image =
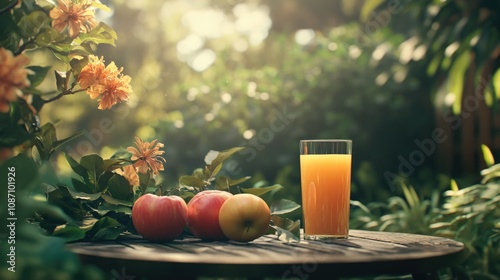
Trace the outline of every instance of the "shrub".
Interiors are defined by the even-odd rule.
[[[410,186],[402,185],[404,197],[393,196],[385,203],[370,203],[365,205],[357,201],[352,202],[354,207],[351,224],[353,228],[384,231],[392,231],[425,234],[451,238],[464,243],[465,247],[465,255],[462,263],[452,268],[452,272],[462,278],[466,277],[470,279],[496,279],[500,272],[500,164],[494,164],[480,173],[484,177],[480,183],[460,189],[454,180],[451,184],[451,189],[441,194],[435,192],[430,199],[420,199],[414,188]]]

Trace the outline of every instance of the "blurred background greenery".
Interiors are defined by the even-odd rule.
[[[481,171],[487,167],[480,144],[488,146],[496,159],[500,150],[498,102],[500,92],[499,55],[500,2],[496,1],[374,0],[329,1],[315,0],[225,0],[101,1],[112,8],[112,13],[98,13],[99,19],[110,25],[118,34],[117,46],[100,47],[97,52],[109,62],[113,61],[132,77],[133,94],[128,104],[119,105],[108,111],[97,110],[95,103],[82,93],[46,105],[41,115],[42,121],[55,123],[60,139],[83,130],[83,135],[62,148],[56,156],[60,173],[70,172],[62,154],[66,152],[76,158],[94,152],[108,158],[116,151],[131,145],[136,135],[146,140],[157,139],[165,145],[167,164],[161,174],[166,187],[176,187],[178,178],[204,165],[203,158],[208,151],[240,146],[248,148],[225,165],[223,171],[234,177],[253,176],[246,184],[279,183],[285,187],[278,195],[300,202],[300,187],[298,145],[300,139],[325,138],[348,138],[353,140],[353,174],[352,197],[357,207],[352,215],[353,227],[377,230],[390,230],[440,235],[454,238],[466,243],[470,268],[466,266],[454,272],[464,276],[479,275],[492,280],[500,270],[498,266],[499,195],[497,169],[483,174],[497,174],[459,193],[458,187],[449,194],[451,177],[463,188],[481,180]],[[35,64],[59,66],[45,52],[29,53]],[[475,202],[484,206],[468,217]],[[55,83],[47,79],[46,88]]]
[[[471,111],[472,117],[460,118],[452,114],[458,112],[462,91],[447,84],[467,84],[463,66],[470,62],[458,59],[476,47],[470,43],[461,43],[473,39],[483,46],[479,69],[488,59],[494,62],[487,76],[490,80],[498,64],[498,28],[476,17],[486,11],[498,13],[498,4],[480,8],[477,0],[468,7],[461,1],[328,1],[312,0],[268,1],[264,0],[160,1],[103,1],[113,9],[113,13],[99,12],[98,17],[114,28],[118,35],[117,47],[100,47],[98,53],[124,67],[125,73],[131,76],[134,93],[129,103],[107,111],[98,111],[84,94],[63,99],[44,110],[42,120],[56,122],[59,136],[65,137],[83,129],[84,135],[62,150],[76,157],[93,152],[110,155],[117,149],[130,145],[134,135],[166,143],[167,166],[163,176],[168,186],[175,186],[178,177],[202,165],[203,156],[211,149],[219,150],[237,146],[248,147],[224,170],[235,175],[252,176],[254,183],[263,180],[284,185],[288,196],[299,200],[298,140],[310,138],[350,138],[354,141],[353,198],[366,202],[383,199],[400,192],[395,183],[398,179],[418,185],[419,191],[428,195],[432,190],[449,188],[449,177],[476,176],[482,167],[479,144],[486,144],[496,153],[494,107],[483,106]],[[438,144],[431,138],[436,128],[442,129],[444,142]],[[426,152],[416,142],[433,140]],[[495,90],[488,86],[488,100],[496,100]],[[481,24],[491,27],[485,35]],[[450,72],[455,73],[453,79],[447,79]],[[481,119],[483,110],[490,114]]]

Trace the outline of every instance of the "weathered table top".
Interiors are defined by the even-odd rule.
[[[287,243],[280,241],[273,235],[267,235],[248,243],[244,243],[229,241],[205,242],[195,238],[187,238],[167,243],[153,243],[137,238],[116,241],[96,242],[80,242],[68,244],[68,249],[79,255],[84,262],[94,264],[110,272],[132,276],[146,276],[155,279],[195,278],[199,276],[214,277],[243,277],[252,278],[277,277],[281,279],[296,277],[303,279],[308,275],[310,279],[320,275],[343,276],[355,276],[385,274],[403,274],[424,275],[459,262],[464,248],[463,244],[452,240],[438,237],[401,233],[376,232],[357,230],[350,230],[349,238],[327,242],[302,240],[298,242]]]

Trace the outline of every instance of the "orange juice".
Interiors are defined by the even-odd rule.
[[[302,200],[304,227],[306,237],[312,235],[326,237],[334,237],[347,238],[349,225],[350,194],[351,176],[351,168],[352,154],[302,154],[300,157]]]

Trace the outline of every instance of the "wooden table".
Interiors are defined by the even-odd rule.
[[[267,235],[248,243],[232,242],[204,242],[194,238],[187,238],[169,243],[153,243],[137,238],[116,241],[71,243],[67,245],[68,249],[78,254],[84,263],[93,264],[124,279],[139,279],[143,276],[153,279],[195,279],[200,276],[207,277],[225,277],[297,279],[312,279],[327,275],[329,279],[337,277],[365,276],[387,274],[412,274],[414,279],[437,279],[437,270],[459,263],[464,247],[462,243],[444,238],[412,234],[350,230],[349,238],[326,242],[301,240],[300,242],[286,243],[280,241],[273,235]]]

